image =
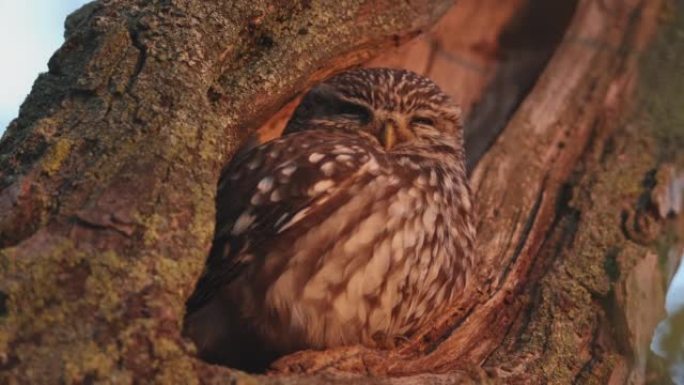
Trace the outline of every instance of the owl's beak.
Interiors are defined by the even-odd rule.
[[[391,122],[386,122],[383,127],[380,139],[381,143],[386,151],[392,148],[396,142],[396,128]]]

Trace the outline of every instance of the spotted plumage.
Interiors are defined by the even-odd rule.
[[[202,357],[210,361],[250,369],[261,367],[279,355],[307,348],[319,349],[358,343],[374,347],[385,347],[420,328],[462,291],[472,270],[472,250],[475,233],[471,217],[471,200],[464,167],[464,149],[458,109],[432,81],[408,71],[384,69],[361,69],[344,72],[313,88],[302,100],[281,138],[241,151],[223,171],[218,187],[216,234],[204,272],[187,304],[185,332],[196,344]]]

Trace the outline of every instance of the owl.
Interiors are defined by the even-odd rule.
[[[195,342],[200,357],[210,362],[258,372],[276,357],[299,350],[327,348],[358,344],[376,348],[388,348],[426,324],[465,288],[473,267],[474,232],[471,197],[464,165],[463,133],[458,109],[434,82],[413,72],[391,69],[354,69],[335,76],[309,90],[296,109],[282,137],[238,152],[222,173],[218,186],[215,236],[204,272],[186,305],[184,334]]]

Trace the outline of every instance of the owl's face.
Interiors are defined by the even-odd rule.
[[[460,111],[434,82],[413,72],[402,70],[369,68],[349,71],[333,77],[315,87],[305,96],[288,124],[285,134],[313,128],[334,129],[358,133],[376,142],[387,151],[416,145],[433,143],[437,139],[461,138],[461,129],[459,119]]]

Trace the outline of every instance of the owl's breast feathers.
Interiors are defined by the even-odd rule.
[[[475,234],[470,219],[471,205],[467,184],[459,157],[418,151],[386,153],[369,140],[357,135],[323,131],[306,131],[288,135],[255,148],[231,162],[225,170],[219,183],[216,234],[205,272],[187,306],[189,315],[216,300],[241,307],[232,310],[256,329],[265,343],[283,351],[307,347],[321,347],[357,343],[373,344],[380,339],[410,332],[425,322],[465,286]]]

